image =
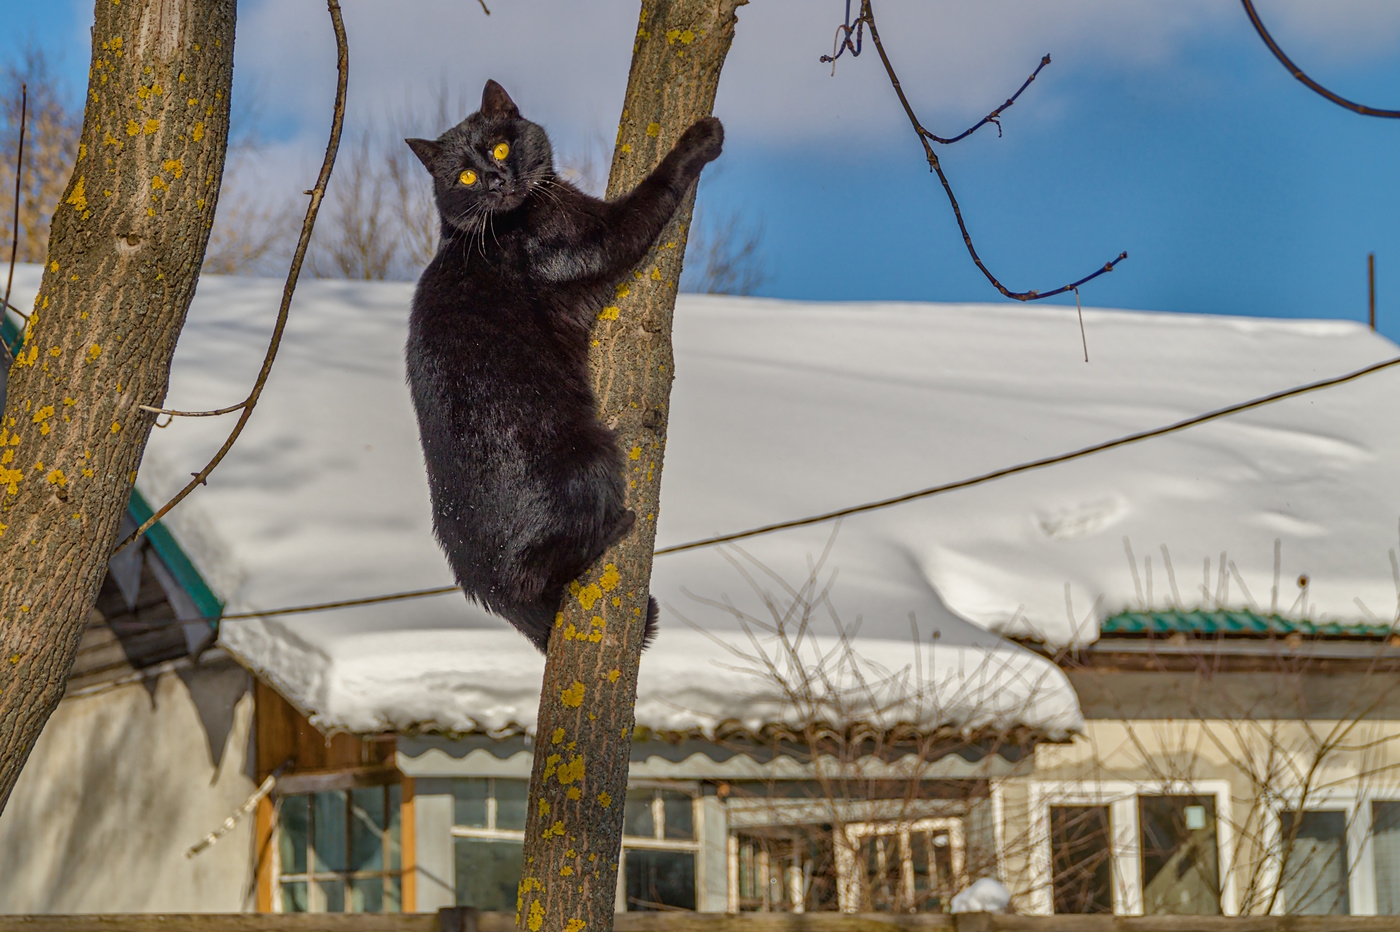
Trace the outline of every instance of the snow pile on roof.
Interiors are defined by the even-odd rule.
[[[637,722],[653,729],[709,732],[727,721],[752,728],[801,718],[801,700],[889,722],[1035,728],[1059,736],[1081,724],[1076,698],[1060,670],[997,635],[1034,636],[1055,645],[1094,640],[1100,618],[1126,608],[1248,606],[1300,616],[1356,618],[1359,603],[1388,619],[1395,595],[1388,562],[1400,509],[1400,374],[1389,373],[1071,463],[848,519],[838,529],[823,525],[657,558],[652,590],[663,605],[661,635],[642,663]],[[1389,357],[1396,347],[1355,324],[1085,310],[1091,364],[1083,363],[1074,312],[1052,307],[902,304],[820,305],[682,295],[677,309],[675,382],[658,542],[660,547],[898,494],[1111,438]],[[233,613],[448,585],[452,579],[431,535],[427,491],[401,363],[410,285],[307,281],[299,288],[285,342],[262,402],[229,458],[169,522]],[[224,623],[221,640],[326,728],[472,731],[532,727],[543,660],[504,624],[453,595],[314,614]],[[167,406],[203,410],[242,399],[261,361],[281,282],[204,277],[177,352]],[[230,419],[195,419],[154,431],[138,483],[152,503],[162,501],[223,442]],[[770,629],[794,605],[810,625]],[[817,686],[791,696],[799,671]],[[1282,554],[1275,598],[1275,540]]]

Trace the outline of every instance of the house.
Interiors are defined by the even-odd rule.
[[[1244,722],[1201,700],[1223,675],[1260,691],[1269,656],[1283,674],[1351,676],[1357,662],[1384,695],[1400,462],[1400,411],[1390,372],[1147,442],[934,497],[740,542],[657,557],[652,591],[663,606],[658,643],[643,657],[618,894],[619,909],[944,909],[953,892],[985,875],[1002,877],[1024,911],[1179,909],[1181,891],[1224,912],[1290,908],[1288,898],[1242,893],[1325,882],[1332,818],[1229,769],[1244,754],[1202,751],[1204,723]],[[72,696],[45,733],[0,824],[0,909],[430,910],[455,903],[512,909],[542,658],[507,627],[449,592],[324,610],[288,610],[437,589],[452,584],[429,529],[427,496],[401,361],[409,286],[308,281],[300,289],[266,394],[224,465],[163,524],[222,609],[217,640],[180,670]],[[1349,322],[1276,321],[1086,310],[1088,365],[1072,312],[998,305],[799,305],[776,301],[681,296],[659,547],[900,495],[1163,424],[1394,354],[1394,345]],[[167,404],[191,410],[223,405],[246,390],[261,360],[281,283],[205,277],[177,352]],[[154,432],[137,483],[145,502],[164,501],[223,441],[216,419],[181,420]],[[1268,846],[1239,843],[1236,810],[1271,826],[1248,836],[1304,838],[1309,856],[1280,864],[1272,881]],[[200,730],[205,685],[223,675],[241,683],[230,727]],[[113,855],[153,879],[86,893],[82,866]],[[141,719],[145,733],[103,759],[86,751],[113,718]],[[1255,716],[1305,734],[1337,710],[1312,702]],[[86,820],[53,815],[96,796],[112,829],[85,848]],[[251,799],[252,814],[187,858],[185,852]],[[1385,734],[1391,708],[1382,700],[1362,709],[1365,728]],[[1349,910],[1382,909],[1389,901],[1362,884],[1346,904]],[[1204,636],[1209,627],[1253,618],[1244,637]],[[1208,643],[1214,656],[1256,658],[1188,669]],[[185,794],[177,819],[161,810],[164,797]],[[178,626],[219,612],[174,610]],[[1297,749],[1278,737],[1275,759],[1295,760]],[[1351,649],[1347,674],[1327,652]],[[1385,801],[1361,793],[1345,812]]]

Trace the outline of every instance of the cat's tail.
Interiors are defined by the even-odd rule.
[[[644,630],[642,650],[646,650],[652,644],[656,637],[659,612],[658,604],[654,597],[649,596]]]

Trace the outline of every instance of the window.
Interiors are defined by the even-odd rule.
[[[523,836],[527,813],[528,781],[500,778],[469,778],[453,780],[454,824],[455,904],[491,911],[514,911],[522,868]]]
[[[1350,911],[1346,837],[1347,819],[1344,811],[1285,811],[1280,813],[1280,840],[1281,880],[1285,912],[1294,915],[1348,915]]]
[[[963,871],[964,849],[961,819],[925,819],[910,823],[859,823],[845,826],[846,843],[838,854],[838,871],[841,888],[841,908],[848,912],[942,912],[955,891],[964,884]]]
[[[528,805],[528,781],[503,778],[467,778],[453,780],[454,814],[455,897],[457,905],[474,907],[486,911],[514,912],[523,860],[523,843]],[[630,789],[625,806],[622,874],[629,910],[696,909],[696,861],[695,800],[690,794],[670,789]]]
[[[692,910],[696,909],[696,857],[699,847],[697,840],[694,797],[685,792],[669,789],[629,788],[624,811],[623,844],[623,873],[625,881],[626,909],[630,911],[675,910]]]
[[[785,912],[831,911],[839,908],[832,838],[832,827],[828,825],[787,825],[780,828],[752,829],[734,834],[730,845],[731,877],[736,889],[731,894],[731,908],[740,911]]]
[[[1055,914],[1113,913],[1112,868],[1112,855],[1109,807],[1104,805],[1088,806],[1051,806],[1049,812],[1052,876],[1052,904]]]
[[[1175,796],[1139,796],[1138,802],[1141,851],[1143,907],[1145,914],[1216,915],[1221,913],[1220,883],[1217,844],[1215,800],[1212,796]]]
[[[1372,846],[1374,865],[1376,912],[1380,915],[1400,915],[1400,802],[1388,801],[1377,801],[1372,803]]]
[[[278,838],[280,903],[282,912],[397,912],[401,910],[400,786],[395,785],[282,796],[279,802]]]

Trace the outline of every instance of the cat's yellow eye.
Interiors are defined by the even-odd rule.
[[[503,160],[509,155],[510,149],[507,143],[501,142],[496,145],[493,150],[493,156],[498,161]]]
[[[473,185],[477,180],[477,174],[471,170],[464,170],[459,176],[459,182],[468,186]]]

